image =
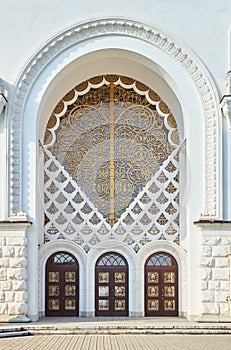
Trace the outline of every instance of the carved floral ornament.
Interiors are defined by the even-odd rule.
[[[137,250],[152,240],[167,239],[179,244],[179,140],[177,124],[173,115],[168,107],[155,92],[142,83],[128,77],[115,75],[95,76],[70,90],[55,107],[48,121],[44,137],[44,186],[45,242],[62,238],[72,240],[88,250],[100,242],[111,238],[122,241]]]
[[[160,30],[150,26],[132,20],[113,18],[93,21],[75,26],[51,39],[31,60],[22,73],[15,88],[11,104],[11,108],[7,111],[11,117],[10,129],[11,159],[10,169],[11,175],[11,197],[10,205],[12,214],[22,211],[22,205],[21,160],[21,137],[22,133],[21,129],[22,123],[24,104],[28,94],[37,78],[44,68],[49,65],[54,58],[72,46],[89,39],[114,34],[122,36],[133,37],[146,42],[154,46],[173,58],[186,70],[191,77],[200,96],[206,122],[205,125],[206,148],[209,153],[205,160],[206,171],[205,178],[206,187],[205,196],[205,206],[204,215],[214,217],[219,216],[217,203],[219,196],[217,184],[218,180],[217,176],[219,172],[217,168],[218,164],[217,155],[218,150],[215,146],[218,135],[218,97],[213,83],[206,69],[188,47],[167,35]]]

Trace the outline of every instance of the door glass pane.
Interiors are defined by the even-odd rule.
[[[126,277],[126,276],[125,272],[115,272],[114,275],[114,282],[117,283],[125,283]]]
[[[159,309],[159,301],[157,300],[148,300],[148,310],[151,311],[158,311]]]
[[[101,283],[109,283],[109,272],[99,272],[98,275],[98,282]]]
[[[175,295],[175,287],[173,286],[164,286],[164,297],[174,297]]]
[[[109,309],[109,301],[107,300],[99,300],[98,303],[98,309],[101,311],[108,311]]]
[[[59,299],[49,299],[48,304],[48,309],[53,311],[58,310],[59,310]]]
[[[151,297],[158,297],[159,295],[159,287],[157,286],[148,286],[148,296]]]
[[[98,291],[99,297],[105,297],[109,296],[109,287],[107,286],[99,286],[99,290]]]
[[[49,282],[54,282],[58,283],[59,281],[59,272],[49,272],[49,276],[48,278]]]
[[[148,272],[148,282],[151,283],[158,283],[159,281],[159,273],[157,272]]]
[[[175,311],[175,300],[164,300],[164,311]]]
[[[164,283],[174,283],[175,281],[175,273],[173,272],[164,272]]]
[[[115,300],[114,303],[114,307],[115,311],[124,311],[126,306],[126,301],[124,300]]]
[[[115,296],[118,297],[125,297],[125,286],[115,286]]]
[[[74,299],[65,299],[65,310],[75,310],[76,306],[76,300]]]
[[[66,285],[65,288],[65,296],[75,296],[76,294],[76,286],[74,285]]]
[[[76,282],[76,272],[65,272],[65,282]]]
[[[49,296],[59,296],[59,286],[55,285],[50,285],[49,288]]]

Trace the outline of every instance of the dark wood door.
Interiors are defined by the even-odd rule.
[[[178,269],[176,260],[170,255],[166,253],[156,253],[148,259],[145,265],[145,316],[178,316]]]
[[[128,316],[128,266],[126,260],[120,255],[116,253],[109,253],[104,255],[97,261],[96,266],[96,279],[95,284],[96,288],[95,293],[95,302],[96,316],[120,316],[118,317]]]
[[[79,306],[79,273],[78,262],[73,256],[68,253],[63,252],[59,252],[51,256],[48,261],[46,267],[46,316],[78,316]]]

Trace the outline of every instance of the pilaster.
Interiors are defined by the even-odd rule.
[[[222,221],[202,220],[194,223],[201,228],[201,241],[200,262],[199,262],[201,274],[200,284],[199,286],[201,293],[201,312],[198,321],[201,322],[231,322],[230,311],[230,265],[231,243],[231,221]]]
[[[21,217],[21,221],[13,220],[15,221],[10,220],[0,221],[0,322],[28,322],[31,320],[27,317],[28,309],[27,273],[28,262],[27,259],[27,228],[32,224]]]
[[[223,136],[224,134],[223,141],[224,139],[223,148],[223,201],[224,215],[224,219],[229,220],[231,219],[231,94],[227,94],[229,95],[224,95],[221,101],[221,106],[223,114]],[[229,79],[231,79],[231,75],[229,75]]]

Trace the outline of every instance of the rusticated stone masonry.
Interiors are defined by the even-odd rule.
[[[230,316],[230,304],[229,300],[230,296],[230,259],[231,235],[216,235],[202,235],[201,242],[201,256],[200,260],[201,272],[201,291],[202,315],[209,315]]]
[[[30,320],[27,317],[28,310],[27,277],[27,268],[28,264],[27,259],[27,248],[26,227],[29,223],[21,224],[11,224],[3,225],[1,222],[0,227],[0,322],[25,322]]]

